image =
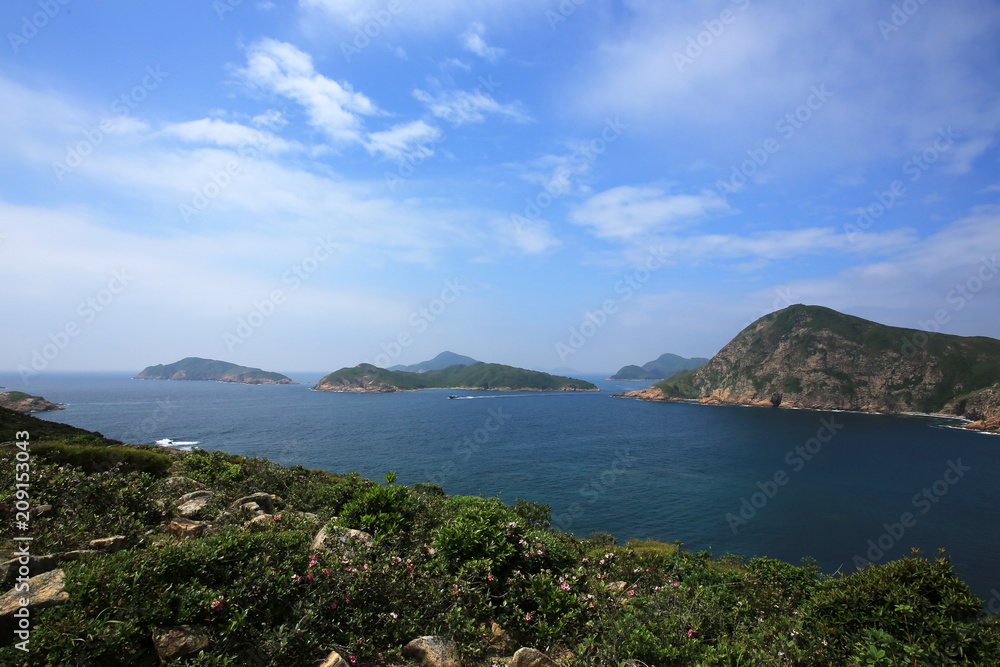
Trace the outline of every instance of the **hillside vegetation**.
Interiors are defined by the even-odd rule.
[[[172,364],[149,366],[137,375],[135,379],[176,380],[214,381],[252,384],[297,384],[288,377],[278,373],[264,371],[260,369],[236,365],[228,362],[194,357],[188,357]]]
[[[667,378],[676,372],[698,368],[706,363],[709,359],[697,357],[689,359],[669,353],[665,353],[656,359],[640,366],[628,365],[622,368],[608,379],[613,380],[657,380]]]
[[[0,505],[0,546],[10,558],[18,547],[14,535],[32,536],[32,574],[59,587],[48,608],[31,609],[30,655],[11,645],[10,616],[1,616],[0,664],[41,666],[158,664],[313,667],[336,652],[345,661],[328,664],[389,667],[416,664],[408,647],[418,637],[437,636],[462,665],[506,665],[517,648],[537,649],[562,666],[813,665],[988,665],[1000,654],[1000,626],[952,570],[947,556],[926,559],[916,555],[849,574],[821,575],[813,565],[685,552],[679,544],[636,541],[621,545],[605,534],[582,539],[551,529],[548,506],[519,500],[511,507],[493,498],[448,496],[432,484],[398,485],[390,472],[380,484],[353,473],[336,474],[225,454],[123,446],[94,435],[41,443],[44,422],[0,410],[3,432],[22,427],[31,431],[31,528],[14,533],[14,507]],[[0,447],[0,487],[12,497],[17,445]],[[161,641],[168,636],[185,639],[170,646]]]
[[[734,403],[889,412],[944,412],[961,417],[968,408],[974,420],[992,417],[997,403],[978,395],[982,392],[995,392],[1000,378],[1000,340],[983,337],[965,337],[883,325],[818,306],[795,305],[761,318],[742,331],[711,360],[695,371],[678,373],[634,396],[656,400],[695,399],[707,402]]]
[[[368,364],[361,364],[355,367],[341,369],[322,378],[314,388],[319,390],[369,392],[388,392],[436,388],[474,390],[541,391],[563,390],[568,391],[598,391],[597,387],[590,382],[499,364],[478,362],[470,365],[454,365],[443,369],[420,372],[391,371]]]

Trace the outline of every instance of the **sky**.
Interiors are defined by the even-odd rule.
[[[82,370],[132,371],[197,355],[282,372],[328,372],[365,361],[383,366],[420,362],[446,349],[485,361],[546,370],[604,374],[666,353],[710,357],[757,317],[795,303],[818,304],[886,324],[1000,338],[1000,147],[1000,2],[923,0],[842,2],[591,0],[217,0],[140,3],[115,0],[6,0],[0,10],[0,384],[24,386],[41,373]]]

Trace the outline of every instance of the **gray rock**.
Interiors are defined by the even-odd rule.
[[[100,551],[106,553],[114,553],[124,548],[126,539],[125,536],[115,536],[111,537],[92,540],[88,544],[89,549]]]
[[[428,667],[461,667],[457,645],[449,638],[438,636],[424,636],[410,641],[402,650],[402,654],[406,657],[418,660]]]
[[[68,552],[65,552],[59,555],[59,562],[68,562],[100,555],[102,552],[96,550],[88,549],[86,550],[76,550]]]
[[[59,568],[51,571],[31,577],[27,580],[28,590],[23,592],[13,588],[0,598],[0,619],[7,620],[12,619],[15,612],[21,608],[20,599],[25,598],[29,599],[28,610],[37,610],[61,604],[67,601],[70,596],[65,591],[65,572]]]
[[[268,493],[258,492],[238,499],[232,503],[232,507],[238,508],[243,505],[251,503],[256,503],[260,509],[269,513],[273,513],[274,509],[272,497]]]
[[[13,586],[16,578],[20,576],[32,577],[55,569],[58,559],[54,554],[40,557],[30,556],[25,558],[23,565],[18,557],[0,564],[0,590],[7,590]]]
[[[328,655],[324,661],[319,667],[349,667],[349,663],[335,650]]]
[[[351,529],[335,525],[331,522],[325,525],[316,535],[310,546],[310,551],[327,550],[333,550],[339,548],[353,551],[353,546],[359,543],[370,547],[373,542],[373,537],[367,533],[359,530]]]
[[[518,650],[514,655],[509,664],[509,667],[555,667],[556,663],[543,653],[535,649],[525,647]]]
[[[201,626],[180,625],[171,627],[153,629],[152,636],[157,653],[162,663],[181,657],[195,654],[209,646],[210,636],[207,630]]]
[[[42,504],[34,507],[31,511],[31,515],[35,517],[40,517],[52,511],[53,507],[47,504]]]

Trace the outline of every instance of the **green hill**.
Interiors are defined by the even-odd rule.
[[[747,327],[706,364],[696,370],[681,372],[634,396],[656,400],[691,399],[712,402],[891,412],[944,412],[962,417],[968,407],[972,419],[989,419],[996,408],[996,401],[983,399],[983,392],[995,392],[1000,379],[1000,340],[984,337],[967,337],[888,326],[818,306],[795,305],[763,317]]]
[[[589,382],[505,365],[478,362],[468,365],[456,365],[443,369],[420,372],[392,371],[365,364],[350,368],[341,369],[322,378],[313,389],[321,390],[360,392],[388,392],[436,388],[477,390],[542,391],[562,390],[571,391],[597,391],[597,387]]]
[[[398,365],[390,367],[388,370],[392,371],[423,372],[431,370],[441,370],[454,365],[469,365],[479,363],[475,359],[448,351],[445,351],[430,360],[410,365]]]
[[[665,353],[656,359],[641,366],[629,365],[622,368],[615,374],[608,379],[613,380],[657,380],[666,378],[679,371],[698,368],[707,362],[707,358],[686,358],[670,353]]]
[[[269,372],[256,368],[241,366],[227,362],[193,357],[188,357],[172,364],[149,366],[137,375],[136,379],[215,381],[251,384],[298,384],[280,373]]]

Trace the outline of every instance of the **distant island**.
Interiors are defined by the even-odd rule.
[[[258,368],[246,367],[227,362],[193,357],[188,357],[172,364],[149,366],[137,375],[134,379],[170,380],[213,381],[249,384],[298,384],[286,376],[278,373],[264,371]]]
[[[1000,432],[1000,340],[986,337],[966,337],[884,325],[818,306],[794,305],[761,318],[742,331],[714,357],[699,369],[680,371],[647,389],[619,394],[646,400],[695,400],[705,403],[745,404],[896,413],[910,412],[947,414],[973,421],[966,428]]]
[[[695,369],[710,361],[706,358],[686,358],[666,352],[656,359],[640,366],[634,365],[626,365],[608,379],[613,380],[659,380],[667,378],[679,371]]]
[[[479,362],[478,360],[462,355],[457,354],[446,350],[430,360],[410,365],[396,365],[388,368],[389,371],[422,372],[433,370],[442,370],[451,366],[458,365],[471,365]]]
[[[53,403],[39,396],[35,396],[19,391],[9,391],[0,393],[0,406],[21,413],[41,412],[45,411],[64,410],[65,408],[61,404]]]
[[[366,364],[341,369],[322,378],[313,388],[327,391],[379,393],[437,388],[446,389],[514,391],[599,391],[596,386],[586,381],[493,363],[476,362],[468,365],[458,364],[442,369],[421,372],[393,371]]]

